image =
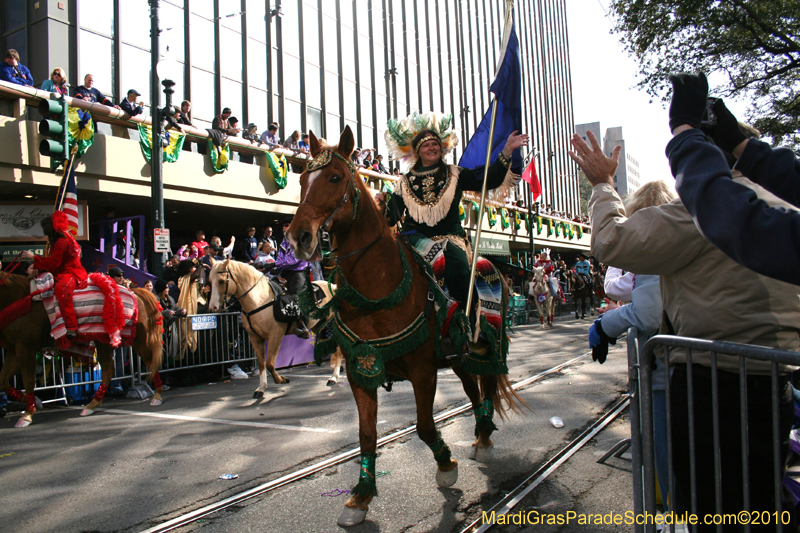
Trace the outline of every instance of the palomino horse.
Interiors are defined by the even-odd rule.
[[[266,276],[250,265],[229,259],[214,263],[208,278],[212,289],[209,305],[210,312],[217,312],[225,307],[225,301],[234,295],[242,306],[242,317],[244,326],[257,357],[259,368],[259,384],[254,393],[254,398],[262,398],[267,387],[267,379],[265,369],[271,374],[276,384],[289,383],[289,379],[279,375],[275,369],[275,364],[283,337],[292,326],[275,321],[271,304],[275,297]],[[328,302],[332,296],[326,282],[313,282],[325,292],[324,302]],[[340,361],[338,361],[332,379],[335,384]],[[309,326],[312,330],[318,323],[311,320]],[[264,341],[266,341],[269,352],[265,352]]]
[[[544,267],[536,267],[533,269],[534,277],[532,287],[533,297],[536,303],[539,312],[541,325],[543,329],[547,326],[552,327],[554,322],[555,302],[549,287],[545,280]]]
[[[591,315],[594,316],[594,291],[592,285],[587,284],[582,276],[570,269],[567,273],[568,286],[576,306],[575,313],[575,319],[581,318],[585,318],[587,305],[588,303]],[[579,317],[579,309],[582,315]]]
[[[353,526],[364,522],[369,504],[376,493],[375,470],[377,431],[377,385],[367,377],[395,376],[409,380],[413,386],[417,409],[417,434],[431,449],[438,465],[436,480],[440,487],[452,486],[458,479],[458,465],[435,427],[433,410],[438,368],[452,365],[475,409],[477,442],[472,446],[477,460],[488,458],[493,445],[490,436],[495,427],[491,420],[495,405],[502,416],[505,400],[513,409],[517,398],[505,375],[481,376],[480,380],[466,372],[458,361],[437,359],[435,343],[439,342],[435,312],[427,312],[431,287],[413,252],[403,243],[399,243],[349,158],[355,144],[352,133],[346,126],[338,146],[323,146],[311,132],[311,149],[316,169],[301,175],[301,203],[287,234],[298,258],[314,261],[320,254],[319,230],[328,229],[338,253],[337,298],[338,309],[333,319],[337,334],[346,335],[350,343],[336,341],[345,355],[347,374],[358,410],[361,468],[359,480],[338,521],[340,526]],[[395,349],[391,357],[381,357]]]
[[[35,381],[36,352],[46,346],[53,346],[53,340],[50,335],[50,323],[44,305],[41,301],[33,301],[29,312],[21,316],[0,331],[0,341],[6,349],[4,362],[0,376],[0,386],[4,387],[10,398],[21,402],[26,399],[26,410],[14,427],[27,427],[32,421],[32,416],[42,405],[34,395]],[[158,374],[162,355],[162,318],[155,295],[146,289],[132,289],[136,296],[139,311],[136,334],[133,347],[151,372],[150,378],[154,383],[155,395],[150,405],[161,405],[162,384]],[[102,370],[102,383],[92,400],[81,412],[81,416],[91,415],[102,402],[114,375],[114,349],[111,345],[96,342],[97,358]],[[0,273],[0,311],[29,295],[29,278],[20,275]],[[23,383],[26,393],[25,398],[20,391],[10,386],[10,379],[19,369],[22,373]]]

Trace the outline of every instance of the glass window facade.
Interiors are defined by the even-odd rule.
[[[412,111],[441,111],[453,114],[460,144],[455,154],[456,161],[491,101],[488,87],[494,77],[501,45],[506,2],[499,0],[220,0],[160,0],[161,53],[168,47],[174,57],[188,66],[176,86],[175,100],[191,99],[195,121],[210,122],[223,106],[231,107],[243,125],[254,121],[262,132],[271,121],[280,121],[282,139],[297,129],[311,130],[335,143],[344,124],[351,124],[358,146],[373,147],[385,154],[383,135],[387,118],[402,118]],[[545,201],[559,211],[579,211],[577,169],[567,156],[569,137],[574,125],[566,20],[566,0],[516,0],[515,5],[523,73],[523,129],[530,134]],[[94,74],[97,88],[110,95],[135,86],[149,103],[149,13],[147,0],[81,0],[77,4],[73,49],[79,72],[71,75],[76,79],[89,71]],[[0,0],[4,44],[19,43],[17,49],[24,48],[26,27],[23,1]],[[62,65],[45,65],[43,71]]]

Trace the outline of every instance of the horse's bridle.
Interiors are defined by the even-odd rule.
[[[229,285],[229,283],[232,278],[232,274],[229,269],[227,269],[221,273],[225,273],[225,288],[224,293],[225,297],[221,307],[221,312],[228,308],[228,301],[231,299],[235,299],[239,302],[243,298],[257,286],[261,283],[262,280],[266,278],[266,276],[263,276],[246,291],[241,297],[237,297],[235,294],[228,298],[227,292]]]
[[[322,234],[323,231],[328,232],[332,221],[339,209],[348,202],[350,190],[351,186],[354,192],[353,211],[351,223],[355,221],[357,214],[357,210],[360,194],[356,184],[356,169],[354,163],[333,150],[325,149],[306,165],[306,172],[318,170],[327,166],[331,163],[333,157],[340,159],[348,168],[350,172],[350,179],[347,184],[343,195],[339,202],[330,215],[323,223],[318,230],[318,242],[321,242]],[[378,236],[369,244],[343,256],[334,258],[336,262],[340,262],[345,259],[355,255],[368,249],[380,240],[382,234],[378,232]]]

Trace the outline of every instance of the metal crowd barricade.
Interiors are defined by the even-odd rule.
[[[165,373],[179,370],[235,363],[255,361],[256,355],[242,323],[241,314],[237,312],[196,315],[176,319],[165,331],[164,350],[160,372]]]
[[[219,365],[224,376],[223,364],[255,361],[256,355],[242,324],[240,313],[218,313],[216,314],[194,315],[178,319],[168,328],[164,338],[164,348],[160,373]],[[67,358],[50,356],[43,352],[37,356],[36,391],[54,391],[53,398],[44,399],[44,403],[61,402],[68,405],[75,401],[91,398],[101,382],[101,372],[98,363],[83,363],[76,358],[71,361]],[[115,375],[112,381],[125,382],[129,387],[146,379],[149,371],[129,346],[115,350]],[[182,336],[184,332],[196,339],[196,350],[182,349]],[[25,388],[18,374],[11,379],[12,386],[19,389]],[[0,348],[0,367],[4,363],[5,352]],[[175,335],[170,329],[175,327]]]
[[[36,380],[36,392],[47,391],[52,391],[52,394],[46,394],[43,403],[63,403],[67,405],[77,401],[91,398],[101,383],[101,369],[94,359],[90,362],[82,361],[77,358],[67,358],[49,354],[45,349],[36,354],[37,359],[35,372]],[[127,382],[129,387],[142,379],[135,371],[134,356],[131,347],[126,347],[115,350],[115,363],[116,369],[112,382]],[[17,372],[11,379],[11,386],[23,391],[24,387],[21,377],[21,373]],[[5,364],[5,350],[0,349],[0,368]]]
[[[688,531],[698,531],[701,525],[713,526],[719,532],[740,527],[749,532],[757,514],[763,524],[768,513],[770,530],[783,531],[788,522],[797,525],[791,511],[783,507],[784,456],[781,455],[782,443],[788,442],[789,436],[780,434],[780,365],[800,366],[800,353],[737,343],[664,335],[654,336],[646,342],[637,358],[636,337],[629,332],[629,364],[631,391],[635,396],[631,404],[632,463],[635,516],[643,516],[643,523],[635,524],[635,531],[656,532],[655,520],[647,518],[656,516],[656,476],[652,376],[656,357],[668,368],[667,376],[671,376],[675,367],[668,364],[671,352],[676,349],[686,350],[686,382],[689,466],[688,470],[689,494],[680,495],[689,502],[689,509],[675,509],[676,482],[673,455],[677,441],[673,442],[672,386],[668,377],[665,383],[666,408],[667,482],[670,510],[681,518],[687,512],[697,517],[697,525],[688,524]],[[763,415],[771,418],[772,464],[763,466],[772,469],[775,510],[758,512],[751,509],[751,485],[750,422],[752,413],[748,414],[748,402],[753,400],[753,394],[748,398],[747,360],[770,363],[770,390],[771,412]],[[738,374],[739,413],[742,474],[739,487],[742,497],[742,510],[723,509],[723,470],[737,465],[722,462],[724,443],[721,438],[720,408],[735,409],[735,405],[725,404],[725,399],[720,397],[720,372],[727,380],[732,372],[719,369],[718,355],[739,357]],[[714,510],[698,508],[697,412],[695,397],[703,392],[696,388],[694,375],[707,369],[711,377],[711,408],[713,448]],[[710,367],[693,364],[693,352],[710,352]],[[676,531],[675,523],[665,525],[664,531]],[[727,489],[733,482],[728,475],[724,482]],[[655,351],[658,346],[664,348],[658,356]],[[743,513],[747,513],[748,523],[744,523]],[[706,525],[706,512],[712,522]]]

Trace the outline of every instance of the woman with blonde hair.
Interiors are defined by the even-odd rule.
[[[628,328],[632,326],[637,327],[639,347],[643,346],[648,339],[657,333],[661,322],[662,304],[658,275],[627,274],[630,279],[630,304],[606,311],[589,329],[589,342],[593,352],[593,359],[601,363],[605,362],[609,343],[614,342],[618,336],[625,334]],[[660,359],[656,359],[656,369],[652,375],[654,431],[657,478],[665,507],[675,499],[665,497],[669,491],[666,441],[666,402],[665,389],[667,373]],[[626,201],[625,210],[628,218],[637,211],[671,202],[676,196],[664,181],[659,180],[645,183],[642,187],[633,192]]]
[[[42,90],[56,93],[60,95],[67,95],[68,88],[67,75],[63,68],[58,67],[53,70],[49,79],[43,82],[41,88]]]

